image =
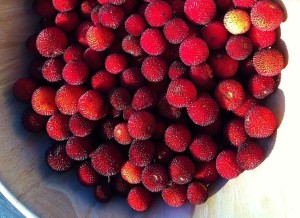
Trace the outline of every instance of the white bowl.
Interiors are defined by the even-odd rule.
[[[300,109],[298,101],[300,90],[300,64],[299,54],[300,50],[300,36],[298,31],[300,18],[300,0],[288,0],[284,3],[288,13],[288,19],[282,26],[281,37],[285,42],[288,49],[289,64],[282,73],[280,88],[270,99],[269,105],[276,114],[281,123],[276,135],[270,139],[264,141],[266,149],[270,153],[267,159],[255,170],[243,174],[225,184],[222,180],[215,187],[207,203],[195,208],[188,204],[181,208],[176,209],[168,207],[161,201],[156,202],[150,211],[140,214],[136,213],[127,206],[124,199],[117,198],[104,205],[97,203],[91,195],[91,190],[81,186],[72,172],[64,175],[53,173],[45,164],[43,154],[50,142],[44,135],[32,135],[23,130],[20,124],[20,117],[24,106],[14,99],[11,92],[12,85],[17,78],[27,73],[29,60],[25,49],[24,42],[27,37],[33,33],[38,21],[31,9],[31,1],[25,0],[16,0],[12,1],[0,0],[0,124],[0,181],[0,189],[7,198],[27,217],[35,216],[50,217],[175,217],[181,218],[190,217],[241,217],[245,218],[256,217],[271,218],[300,217],[300,209],[298,202],[300,194],[298,168],[300,162],[299,129],[300,121],[299,117]]]

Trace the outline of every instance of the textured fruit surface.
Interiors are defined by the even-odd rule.
[[[237,153],[235,151],[231,150],[224,150],[217,156],[216,163],[216,168],[221,177],[225,178],[226,179],[232,179],[237,177],[243,170],[238,166],[236,158],[237,157]]]

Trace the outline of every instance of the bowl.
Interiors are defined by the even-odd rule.
[[[298,102],[300,90],[299,57],[300,48],[298,27],[300,18],[300,0],[289,0],[284,3],[289,18],[281,25],[281,35],[282,41],[279,46],[288,48],[288,65],[283,71],[279,90],[268,100],[267,104],[275,113],[279,122],[279,129],[275,135],[262,141],[268,156],[264,162],[256,169],[242,174],[237,178],[229,181],[221,180],[212,188],[209,199],[205,204],[195,207],[188,204],[181,208],[170,208],[161,200],[156,202],[150,210],[144,213],[136,213],[126,204],[124,199],[116,198],[109,203],[104,205],[97,203],[91,196],[92,190],[82,187],[75,177],[74,171],[61,175],[53,172],[46,166],[43,154],[49,144],[49,139],[43,135],[33,135],[23,130],[20,124],[20,117],[25,106],[14,99],[11,91],[13,83],[20,77],[27,74],[30,57],[26,51],[24,43],[28,36],[35,31],[39,21],[31,9],[31,1],[25,0],[18,0],[10,1],[0,0],[0,131],[0,191],[27,217],[128,217],[170,217],[174,218],[197,217],[241,217],[245,218],[256,217],[272,218],[299,217],[300,211],[297,201],[300,195],[298,170],[300,149],[298,136],[300,120],[299,115],[300,107]]]

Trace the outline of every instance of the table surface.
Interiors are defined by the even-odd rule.
[[[0,218],[22,218],[24,217],[9,201],[3,196],[1,192],[0,193]]]

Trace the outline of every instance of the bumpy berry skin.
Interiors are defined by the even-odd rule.
[[[168,87],[166,95],[166,98],[169,104],[178,108],[181,108],[186,107],[196,100],[197,96],[197,90],[194,84],[190,81],[186,79],[179,79],[171,81]]]
[[[77,0],[52,0],[53,5],[55,9],[61,12],[70,11],[75,8],[77,4]]]
[[[218,105],[215,100],[211,98],[208,94],[203,94],[199,96],[199,98],[187,107],[187,111],[188,115],[193,122],[198,125],[203,126],[207,126],[211,124],[216,121],[219,116],[220,110]]]
[[[55,102],[55,98],[56,90],[48,86],[43,86],[37,89],[36,89],[32,95],[31,103],[33,108],[35,112],[41,115],[48,116],[52,115],[57,111],[57,107]]]
[[[207,200],[208,196],[208,188],[203,184],[199,182],[193,182],[188,185],[187,194],[187,199],[194,205],[198,205],[202,204]]]
[[[258,99],[263,99],[267,97],[275,91],[276,87],[276,83],[274,78],[272,77],[267,77],[256,74],[249,78],[248,83],[248,89],[252,95],[254,97]]]
[[[190,37],[186,39],[180,44],[179,53],[180,58],[183,63],[188,66],[197,65],[202,63],[207,60],[207,59],[209,55],[209,50],[207,45],[205,41],[200,38],[196,37]]]
[[[218,179],[219,175],[216,168],[216,161],[215,159],[208,162],[198,162],[196,165],[196,169],[195,178],[201,182],[210,184],[214,182]]]
[[[224,28],[224,24],[219,21],[213,21],[207,25],[202,29],[201,30],[201,35],[203,39],[207,44],[207,46],[211,49],[220,49],[224,47],[228,39],[229,35],[229,34],[225,27]]]
[[[98,120],[102,118],[106,115],[107,108],[105,105],[105,103],[102,96],[96,91],[92,90],[90,90],[86,92],[79,98],[78,103],[78,110],[82,116],[90,120]],[[90,103],[92,102],[93,104]]]
[[[89,74],[89,70],[87,66],[83,61],[79,60],[75,60],[67,63],[63,69],[62,72],[63,79],[69,84],[72,85],[80,85],[84,83],[88,78]]]
[[[115,53],[108,55],[105,60],[105,69],[109,72],[113,74],[118,74],[125,70],[128,64],[125,55],[124,55],[120,53]]]
[[[167,22],[164,26],[163,31],[164,35],[169,42],[173,44],[178,44],[180,43],[188,36],[189,32],[189,28],[186,22],[183,20],[179,18],[173,18],[173,19]]]
[[[159,192],[163,190],[167,185],[168,181],[169,183],[169,178],[168,173],[166,169],[163,165],[155,163],[154,164],[150,164],[146,166],[143,170],[142,175],[142,182],[146,189],[147,188],[149,191],[154,192]]]
[[[123,145],[127,145],[131,143],[133,139],[132,138],[128,131],[127,123],[123,122],[125,123],[119,123],[119,124],[115,126],[114,131],[114,138],[118,143]]]
[[[235,80],[231,79],[229,80],[224,80],[220,82],[215,90],[215,97],[221,107],[226,110],[231,111],[235,109],[243,103],[245,99],[245,93],[242,85],[238,82]]]
[[[162,192],[162,197],[166,204],[172,207],[180,207],[184,205],[186,203],[187,199],[187,193],[186,195],[187,187],[184,185],[180,185],[175,183],[171,183],[170,185],[165,188]]]
[[[271,1],[267,0],[257,2],[252,8],[251,11],[251,21],[253,25],[254,26],[263,31],[270,31],[274,30],[279,27],[279,26],[283,20],[283,12],[279,5]]]
[[[140,69],[136,67],[131,67],[122,72],[120,78],[120,82],[123,87],[129,90],[135,90],[143,86],[145,82],[145,79],[141,73]]]
[[[140,44],[142,48],[147,54],[152,55],[159,55],[163,53],[165,51],[166,47],[166,41],[164,37],[164,36],[159,29],[153,28],[147,28],[143,33],[140,40]]]
[[[144,59],[141,69],[143,75],[148,81],[153,82],[159,82],[163,80],[166,76],[168,71],[168,64],[166,60],[163,57],[159,56],[148,56],[148,57]]]
[[[133,36],[138,36],[142,34],[146,28],[147,26],[145,19],[139,14],[133,14],[129,16],[125,22],[125,28],[127,32]]]
[[[134,210],[140,212],[142,212],[148,209],[152,204],[153,198],[152,193],[142,186],[137,186],[133,188],[132,188],[128,194],[127,201],[130,207]]]
[[[216,13],[216,5],[214,1],[212,0],[186,0],[184,6],[184,12],[188,19],[189,19],[195,23],[197,24],[204,25],[212,21]]]
[[[244,10],[238,9],[232,9],[225,14],[224,19],[224,25],[225,27],[231,34],[236,35],[245,33],[250,29],[251,23],[250,17],[248,13]]]
[[[62,71],[65,64],[61,59],[57,58],[53,58],[46,60],[42,68],[42,72],[43,76],[47,81],[52,82],[57,82],[61,80],[62,80]]]
[[[150,109],[154,107],[156,102],[156,95],[148,86],[144,86],[136,91],[133,97],[132,101],[132,105],[133,109],[137,110]]]
[[[70,158],[68,156],[65,149],[65,144],[63,143],[59,143],[55,145],[51,145],[47,150],[45,156],[46,162],[49,167],[53,170],[57,172],[65,172],[69,170],[73,167],[74,163],[74,161]]]
[[[120,171],[124,161],[124,158],[121,150],[119,146],[116,144],[112,142],[108,142],[101,145],[92,153],[90,155],[92,165],[95,170],[99,173],[104,176],[111,176],[116,174]]]
[[[168,75],[171,80],[174,80],[184,76],[185,75],[187,71],[187,67],[180,61],[174,61],[170,66],[169,68]]]
[[[90,48],[96,51],[103,51],[107,49],[111,46],[115,39],[114,33],[108,28],[101,25],[97,25],[89,28],[86,34],[86,36],[87,42]]]
[[[255,69],[260,75],[265,76],[273,76],[278,75],[285,66],[285,63],[284,58],[282,53],[277,50],[273,48],[269,48],[271,49],[263,49],[256,52],[253,57],[253,64],[255,68]]]
[[[163,26],[166,22],[172,18],[172,9],[170,5],[167,2],[158,0],[159,1],[152,2],[149,4],[148,5],[145,10],[145,18],[148,24],[153,27],[159,27]]]
[[[140,39],[131,35],[127,35],[127,36],[123,38],[122,43],[122,47],[123,51],[124,51],[129,54],[135,57],[138,57],[142,55],[143,53],[143,51],[140,44]]]
[[[24,77],[19,79],[15,82],[15,83],[13,87],[13,93],[16,99],[24,103],[30,103],[33,94],[38,87],[38,85],[34,79],[28,77]]]
[[[88,45],[89,47],[88,43],[87,36],[86,38],[87,34],[87,33],[91,26],[92,28],[93,24],[91,21],[83,21],[83,23],[82,21],[78,27],[77,26],[76,35],[76,39],[79,44],[87,47]]]
[[[200,135],[196,135],[193,139],[189,147],[189,150],[192,156],[198,161],[202,161],[207,162],[212,160],[217,154],[217,146],[215,142],[212,138],[212,137],[206,134],[202,134]]]
[[[56,26],[66,32],[71,32],[75,30],[80,23],[80,19],[78,15],[75,11],[69,11],[67,12],[61,12],[57,14],[55,18],[55,22]]]
[[[48,120],[48,117],[38,114],[31,108],[27,108],[24,112],[21,119],[22,123],[22,125],[27,131],[35,133],[41,132],[45,130],[46,124]]]
[[[251,54],[253,47],[251,40],[248,37],[244,36],[238,35],[236,36],[231,36],[228,40],[226,46],[226,50],[229,56],[234,59],[237,60],[243,60],[247,58]]]
[[[255,27],[253,27],[249,30],[248,35],[248,36],[251,40],[254,47],[259,49],[266,48],[271,46],[275,43],[276,39],[276,32],[275,30],[271,31],[262,31]]]
[[[121,175],[124,180],[131,184],[137,184],[141,183],[142,179],[142,177],[143,167],[140,167],[135,165],[129,161],[128,161],[122,166],[121,171]]]
[[[107,92],[114,88],[116,84],[116,76],[104,70],[101,70],[97,72],[91,77],[91,85],[94,90],[97,90],[103,92]]]
[[[224,129],[224,134],[225,136],[231,144],[237,147],[238,147],[245,142],[250,139],[245,130],[244,124],[244,120],[240,118],[236,118],[231,120],[226,124],[226,125]]]
[[[265,138],[270,136],[275,132],[277,125],[277,123],[276,118],[273,112],[269,109],[263,106],[255,106],[246,114],[245,119],[245,129],[248,135],[253,138]]]
[[[186,150],[190,143],[191,139],[191,133],[189,129],[184,125],[178,124],[171,124],[166,130],[164,135],[164,139],[167,146],[171,149],[176,152],[182,152]]]
[[[237,73],[239,65],[239,61],[235,60],[226,53],[219,53],[219,52],[210,56],[209,61],[209,63],[213,70],[213,72],[216,77],[223,78],[228,78],[232,77]]]
[[[125,15],[124,9],[122,7],[110,4],[106,4],[102,6],[101,6],[98,13],[98,18],[100,23],[104,26],[109,28],[114,29],[118,28],[123,22]]]
[[[94,186],[98,184],[102,178],[93,168],[90,162],[91,161],[84,161],[86,162],[82,162],[78,168],[77,173],[78,178],[81,183],[82,184],[86,186]]]
[[[255,106],[258,105],[258,101],[254,98],[250,96],[247,96],[245,101],[242,104],[232,111],[233,113],[239,117],[245,117],[245,116],[250,109]]]
[[[139,141],[135,140],[137,141],[133,141],[131,145],[128,153],[129,155],[129,161],[135,165],[138,166],[143,167],[149,164],[153,159],[155,155],[155,147],[153,142],[149,140]]]
[[[171,179],[174,183],[182,185],[185,184],[189,183],[193,178],[195,173],[195,168],[194,164],[189,157],[181,155],[177,155],[170,163],[169,168],[169,172]]]
[[[96,125],[94,121],[86,119],[80,113],[76,113],[70,118],[69,125],[70,130],[74,136],[83,137],[88,136],[94,130],[95,126]]]
[[[45,57],[51,58],[56,57],[62,54],[67,47],[68,41],[67,37],[64,32],[56,27],[49,27],[47,28],[42,30],[37,37],[36,44],[38,50],[41,55]]]
[[[93,141],[88,137],[72,137],[68,139],[66,146],[66,151],[69,157],[74,160],[78,161],[82,161],[87,159],[90,153],[95,149],[94,146]]]
[[[110,103],[115,109],[120,111],[125,109],[130,106],[131,100],[131,96],[129,92],[125,89],[121,87],[116,87],[110,92],[109,97],[109,101]]]
[[[264,156],[264,152],[261,146],[258,144],[254,142],[247,142],[239,147],[238,149],[237,156],[237,162],[240,167],[244,170],[251,170],[255,168],[262,163],[265,157]]]
[[[46,126],[46,130],[49,137],[57,141],[63,141],[68,139],[71,135],[71,133],[69,127],[69,123],[70,117],[66,115],[59,113],[57,113],[52,116],[49,119]]]
[[[238,165],[236,159],[237,154],[235,151],[229,150],[224,150],[217,156],[216,163],[216,168],[221,177],[222,177],[226,179],[232,179],[237,177],[243,171]]]

